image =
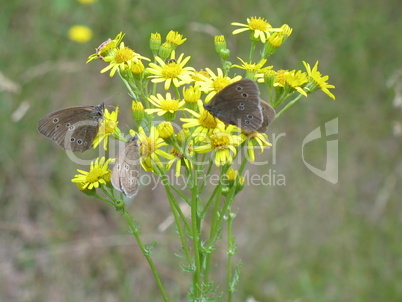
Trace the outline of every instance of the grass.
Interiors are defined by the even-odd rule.
[[[286,186],[246,187],[235,204],[238,215],[234,222],[239,250],[237,258],[244,261],[237,301],[244,301],[251,296],[260,301],[365,301],[399,301],[402,294],[398,281],[402,273],[402,247],[399,231],[402,220],[401,189],[401,137],[393,134],[394,125],[401,122],[401,109],[393,106],[394,90],[386,83],[401,67],[402,40],[398,34],[402,26],[400,1],[385,1],[367,4],[363,1],[284,1],[271,3],[257,0],[234,4],[208,0],[194,4],[189,2],[165,1],[159,3],[119,1],[83,6],[77,2],[53,1],[48,5],[38,1],[6,1],[0,13],[1,53],[0,72],[17,85],[18,91],[0,91],[0,124],[2,136],[0,143],[0,268],[0,301],[160,301],[158,293],[146,263],[113,210],[79,193],[70,181],[77,167],[51,142],[43,138],[36,130],[37,121],[49,111],[68,106],[83,104],[97,104],[107,99],[123,106],[130,101],[119,82],[99,73],[101,63],[85,64],[85,59],[99,43],[121,31],[127,32],[127,41],[136,51],[148,55],[148,34],[157,31],[166,34],[169,29],[178,30],[192,41],[183,45],[184,52],[193,56],[192,61],[195,66],[217,66],[219,59],[214,55],[211,34],[222,33],[226,35],[234,63],[236,54],[243,54],[242,36],[231,36],[230,21],[244,22],[246,18],[254,15],[266,17],[275,27],[287,22],[294,30],[293,34],[271,59],[276,68],[302,68],[301,59],[313,64],[318,59],[321,72],[330,75],[330,83],[335,85],[336,102],[319,93],[296,105],[271,126],[269,133],[287,133],[278,145],[278,162],[273,167],[277,173],[286,175]],[[159,187],[154,190],[144,186],[131,206],[143,226],[144,242],[159,241],[155,256],[166,286],[178,301],[189,283],[169,255],[179,250],[173,229],[162,235],[155,230],[168,214],[168,205]],[[335,185],[325,182],[307,170],[301,159],[301,143],[308,132],[339,116],[339,183]],[[69,26],[78,23],[90,25],[96,35],[89,44],[77,45],[65,38]],[[311,146],[309,159],[320,165],[325,144]],[[31,107],[19,121],[12,121],[11,116],[25,100]]]

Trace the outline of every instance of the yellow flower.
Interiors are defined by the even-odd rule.
[[[241,76],[239,75],[233,78],[233,79],[224,75],[222,69],[218,68],[217,71],[217,76],[213,71],[206,67],[207,74],[208,72],[209,77],[204,76],[200,72],[198,75],[202,80],[195,83],[200,86],[200,90],[203,92],[208,93],[205,99],[206,104],[211,100],[214,95],[230,84],[240,80]]]
[[[238,59],[244,64],[240,65],[232,65],[232,67],[235,67],[240,68],[246,70],[246,77],[254,79],[254,78],[258,71],[259,73],[268,59],[263,59],[258,63],[250,63],[246,62],[240,58],[238,56]]]
[[[121,32],[112,40],[110,38],[103,42],[96,48],[96,52],[88,57],[86,64],[94,59],[99,59],[104,60],[104,56],[114,49],[119,45],[123,38],[125,34]]]
[[[290,36],[293,30],[288,24],[283,24],[281,27],[283,35],[285,36],[285,39]]]
[[[168,90],[173,82],[174,87],[178,87],[189,82],[191,78],[194,68],[190,67],[183,67],[189,60],[190,56],[183,59],[184,54],[181,54],[177,60],[175,58],[175,53],[176,52],[172,51],[170,59],[166,62],[159,57],[154,57],[158,64],[152,63],[149,64],[150,67],[146,69],[149,73],[153,74],[148,78],[152,78],[152,83],[158,83],[165,82],[164,89]]]
[[[243,141],[247,140],[247,149],[248,157],[252,163],[253,162],[255,161],[255,156],[254,152],[258,147],[262,151],[258,153],[261,154],[267,146],[271,146],[273,145],[267,141],[268,137],[266,133],[261,133],[256,131],[252,131],[254,132],[248,133],[242,132],[242,137]]]
[[[92,39],[93,34],[91,29],[89,27],[81,25],[76,25],[74,26],[73,26],[69,29],[68,34],[69,38],[74,41],[80,43],[85,43]]]
[[[93,143],[93,148],[95,148],[99,145],[102,140],[104,140],[104,142],[103,146],[104,150],[107,150],[108,141],[108,137],[112,134],[114,134],[117,136],[121,135],[120,134],[120,129],[117,127],[118,123],[117,118],[118,120],[118,116],[119,106],[118,108],[117,106],[115,111],[109,112],[107,108],[104,111],[104,116],[99,128],[97,135],[94,140]]]
[[[227,46],[226,43],[224,35],[218,35],[214,37],[214,42],[215,50],[218,54],[223,50],[225,50]]]
[[[306,69],[308,75],[309,81],[305,88],[309,94],[313,92],[319,88],[320,89],[330,97],[335,100],[335,96],[327,89],[331,88],[335,88],[335,86],[327,83],[329,76],[322,76],[322,75],[318,70],[318,60],[312,70],[310,66],[307,62],[302,61]]]
[[[185,102],[190,103],[197,103],[201,96],[201,91],[198,85],[194,86],[191,86],[187,88],[184,87],[183,90],[183,97]]]
[[[274,83],[274,87],[281,87],[288,91],[287,92],[287,93],[291,93],[295,90],[301,94],[307,97],[307,93],[303,90],[302,86],[306,83],[308,82],[307,74],[301,71],[297,71],[279,70],[276,74],[276,82]]]
[[[132,116],[135,121],[139,124],[140,124],[144,117],[145,113],[143,105],[140,101],[134,101],[133,99],[132,104]]]
[[[166,97],[165,98],[160,94],[155,95],[157,96],[152,95],[147,99],[157,108],[151,109],[145,109],[145,112],[149,114],[155,113],[159,116],[161,116],[167,114],[166,116],[165,116],[167,120],[173,120],[170,118],[174,117],[166,113],[170,113],[172,115],[174,115],[176,111],[181,110],[181,109],[185,104],[185,100],[181,101],[176,99],[172,99],[171,95],[170,93],[166,93]]]
[[[177,32],[171,30],[167,35],[166,40],[170,43],[176,46],[178,46],[184,43],[187,39],[185,37],[183,40],[183,35],[182,35]]]
[[[97,0],[76,0],[82,4],[87,4],[95,2],[97,2]]]
[[[150,40],[150,47],[152,51],[156,54],[158,51],[161,45],[161,35],[158,33],[151,33]]]
[[[173,127],[171,123],[166,121],[164,121],[158,125],[157,128],[157,129],[159,133],[161,138],[166,139],[170,138],[174,133],[174,131]]]
[[[152,126],[148,137],[142,127],[139,127],[138,135],[141,146],[141,164],[145,171],[154,171],[154,166],[156,165],[160,168],[164,167],[163,166],[162,162],[160,157],[163,157],[169,160],[173,159],[173,156],[167,153],[160,148],[167,145],[164,141],[159,135],[159,133],[156,127]],[[136,133],[130,130],[130,133],[132,136]]]
[[[219,167],[223,165],[232,163],[234,157],[237,153],[236,147],[238,147],[242,142],[242,138],[238,135],[231,134],[232,130],[230,126],[225,129],[216,129],[210,137],[209,141],[206,141],[206,145],[198,146],[194,147],[194,151],[198,153],[205,153],[213,151],[214,153],[214,161],[215,165]]]
[[[198,71],[194,71],[194,72],[191,77],[192,81],[195,82],[201,82],[205,81],[205,78],[210,78],[210,74],[205,70],[202,70]]]
[[[204,109],[203,102],[199,99],[198,104],[199,113],[189,109],[185,110],[189,112],[196,118],[181,118],[180,120],[184,123],[182,127],[187,128],[198,127],[194,130],[193,134],[196,138],[201,133],[205,135],[209,135],[213,133],[217,129],[224,129],[225,125],[223,122],[211,115],[208,111]]]
[[[225,176],[226,174],[227,179],[231,181],[235,181],[238,176],[238,171],[233,169],[234,168],[231,168],[226,172]]]
[[[267,58],[276,51],[277,48],[283,44],[285,40],[289,37],[292,31],[292,29],[286,24],[285,24],[281,27],[282,31],[271,34],[268,38],[268,43],[265,44],[264,49],[262,55],[262,57]]]
[[[158,54],[162,61],[166,60],[170,55],[171,57],[172,52],[174,49],[174,45],[168,42],[164,42],[159,48]]]
[[[111,171],[108,167],[109,163],[115,160],[110,158],[107,161],[104,156],[103,158],[98,158],[94,161],[91,162],[89,172],[78,169],[77,170],[80,174],[76,174],[71,181],[77,184],[80,190],[91,190],[94,188],[99,188],[100,185],[103,185],[110,181]]]
[[[130,68],[131,72],[135,75],[139,75],[143,73],[145,69],[145,68],[141,60],[133,60]]]
[[[109,75],[112,77],[118,69],[122,71],[127,69],[131,69],[132,65],[136,63],[136,61],[143,59],[148,61],[151,60],[134,52],[131,48],[125,46],[123,41],[119,46],[114,49],[111,54],[104,57],[104,62],[109,62],[108,66],[101,70],[101,73],[111,70]]]
[[[257,39],[264,43],[266,42],[266,38],[269,37],[271,32],[275,32],[282,31],[282,29],[280,28],[273,28],[268,21],[260,17],[250,17],[252,18],[247,18],[247,24],[244,24],[236,22],[231,23],[231,25],[239,26],[243,28],[241,28],[237,29],[232,32],[233,35],[249,30],[252,32],[254,39]]]

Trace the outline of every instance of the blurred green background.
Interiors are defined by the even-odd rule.
[[[232,36],[231,21],[245,23],[248,16],[263,16],[276,28],[287,22],[295,31],[269,61],[277,69],[303,69],[302,59],[312,64],[319,60],[319,69],[335,87],[336,102],[318,91],[289,110],[269,128],[268,135],[285,133],[276,146],[277,164],[257,168],[265,173],[269,168],[286,177],[286,186],[248,186],[241,192],[233,207],[236,212],[235,229],[239,252],[235,259],[242,259],[243,267],[236,302],[252,297],[259,301],[402,301],[402,235],[401,143],[402,123],[402,37],[402,2],[398,0],[378,1],[272,1],[260,0],[236,1],[100,1],[85,5],[75,1],[2,1],[0,13],[0,29],[2,40],[0,47],[0,124],[2,137],[0,143],[0,301],[160,301],[160,297],[146,262],[115,211],[97,200],[86,197],[70,181],[78,167],[52,142],[37,133],[37,121],[48,112],[67,106],[99,104],[103,101],[129,107],[131,102],[120,80],[98,72],[105,66],[98,61],[85,65],[86,58],[101,42],[121,31],[126,32],[125,42],[139,53],[150,57],[148,45],[149,33],[159,31],[163,36],[171,29],[177,30],[189,40],[179,49],[192,56],[191,65],[197,68],[219,66],[219,60],[213,49],[213,35],[224,34],[232,52],[231,61],[237,63],[236,56],[245,58],[248,47],[247,34]],[[170,213],[161,187],[144,186],[130,205],[130,210],[141,222],[145,242],[159,241],[153,255],[173,301],[180,301],[187,289],[189,276],[181,272],[173,255],[179,249],[173,228],[161,233],[157,229]],[[301,144],[308,133],[335,118],[339,118],[339,183],[333,185],[313,174],[302,162]],[[77,24],[88,25],[95,35],[88,43],[80,44],[67,39],[68,28]],[[325,139],[306,148],[308,161],[325,168]],[[223,251],[215,275],[224,282],[224,255]],[[123,110],[121,116],[130,128],[129,114]],[[263,156],[273,158],[269,150]]]

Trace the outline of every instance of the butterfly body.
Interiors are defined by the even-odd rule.
[[[53,140],[64,150],[84,152],[90,148],[99,130],[100,122],[103,118],[104,104],[94,106],[81,106],[66,108],[56,111],[50,113],[41,119],[38,124],[38,131],[45,136]]]
[[[138,185],[140,169],[140,146],[138,140],[138,136],[134,136],[132,139],[125,143],[117,158],[114,166],[112,172],[111,182],[114,188],[118,190],[123,192],[127,197],[132,197],[137,193],[138,189]]]
[[[243,79],[227,86],[214,96],[209,103],[204,105],[204,108],[210,112],[215,117],[226,123],[235,125],[247,132],[255,131],[261,127],[263,121],[262,110],[260,105],[259,90],[257,84],[253,81],[249,79]]]

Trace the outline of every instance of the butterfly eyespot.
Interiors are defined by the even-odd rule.
[[[244,105],[239,105],[238,108],[240,110],[244,110],[245,109]]]
[[[129,171],[130,167],[128,164],[124,164],[124,169],[127,171]]]
[[[89,144],[86,142],[84,142],[84,146],[87,146]]]
[[[83,142],[81,139],[78,139],[77,142],[77,144],[81,145]]]
[[[70,140],[72,142],[76,141],[74,140],[76,139],[72,137]]]
[[[239,91],[243,90],[243,87],[242,86],[238,86],[235,88]]]
[[[253,116],[249,114],[248,116],[247,114],[247,118],[252,119],[253,119]]]
[[[58,126],[57,124],[55,128],[57,129],[61,128],[60,127],[59,123]]]
[[[248,96],[248,94],[247,93],[244,93],[243,92],[242,97],[247,98]]]
[[[251,123],[249,120],[245,120],[245,124],[248,125],[252,124]]]
[[[75,128],[72,124],[68,129],[71,131],[75,129]]]
[[[69,128],[71,124],[70,123],[66,123],[66,127]]]
[[[53,121],[53,123],[58,123],[59,122],[59,118],[54,118]]]

